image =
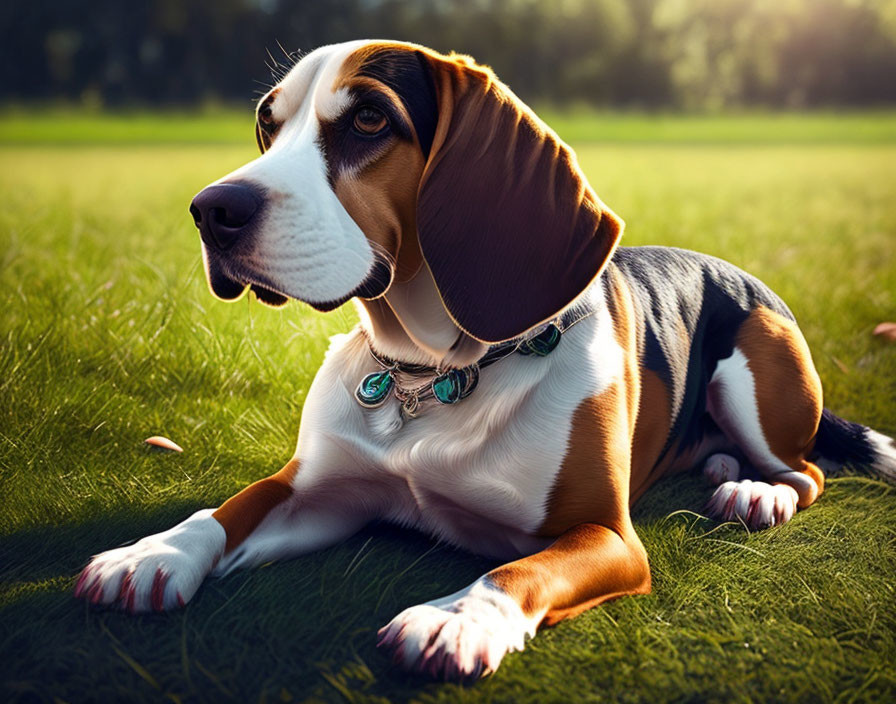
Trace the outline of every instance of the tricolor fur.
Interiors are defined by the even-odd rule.
[[[893,479],[896,457],[892,439],[823,411],[820,382],[804,339],[785,304],[761,282],[722,260],[678,249],[616,247],[624,224],[589,187],[571,150],[487,69],[466,58],[393,42],[351,42],[310,52],[259,104],[256,134],[262,155],[199,193],[191,209],[200,229],[209,287],[222,299],[238,299],[250,286],[262,301],[276,306],[293,297],[326,311],[354,298],[362,322],[350,333],[335,337],[306,398],[295,456],[281,471],[252,485],[214,510],[201,511],[173,529],[93,558],[78,580],[76,595],[135,611],[171,609],[190,601],[205,576],[294,556],[331,545],[378,518],[418,528],[451,543],[507,562],[456,594],[407,609],[381,631],[381,642],[405,667],[459,680],[495,670],[506,653],[520,649],[535,631],[614,597],[650,591],[649,561],[630,519],[629,508],[659,477],[700,466],[717,488],[707,508],[713,516],[759,528],[783,523],[816,500],[825,486],[819,463],[862,463]],[[393,398],[377,408],[361,407],[353,394],[361,378],[380,368],[368,351],[406,362],[450,368],[472,364],[494,343],[516,338],[571,309],[575,323],[546,358],[512,355],[483,370],[475,393],[455,406],[429,407],[408,421]]]

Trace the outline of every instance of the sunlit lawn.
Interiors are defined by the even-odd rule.
[[[197,234],[186,211],[190,198],[200,187],[254,156],[251,128],[242,117],[222,117],[221,135],[197,145],[214,119],[145,115],[129,140],[121,121],[73,117],[70,132],[48,119],[23,133],[15,116],[0,124],[0,403],[0,677],[4,698],[29,700],[318,701],[891,701],[896,699],[896,492],[878,481],[850,476],[832,480],[819,503],[783,527],[754,535],[698,517],[708,493],[697,476],[671,480],[650,491],[636,510],[636,524],[651,556],[654,594],[614,602],[540,634],[523,653],[508,657],[497,674],[468,689],[405,677],[374,649],[375,631],[402,608],[461,588],[493,564],[392,528],[378,527],[320,554],[207,583],[187,609],[170,615],[135,617],[90,609],[70,597],[73,577],[91,554],[167,527],[197,508],[216,505],[249,482],[277,469],[291,454],[304,396],[330,336],[355,323],[350,306],[324,317],[294,303],[280,313],[245,300],[231,306],[212,299],[202,277]],[[667,116],[664,127],[642,117],[598,116],[557,119],[560,131],[577,140],[579,160],[601,197],[627,220],[625,244],[670,244],[716,253],[759,275],[788,301],[803,326],[826,389],[826,404],[840,414],[896,434],[896,349],[871,336],[875,323],[896,317],[896,140],[893,115],[833,119],[788,117],[785,129],[772,118],[704,119],[704,129]],[[149,451],[141,441],[154,433],[168,435],[186,448],[182,456]],[[118,145],[100,145],[104,133]]]

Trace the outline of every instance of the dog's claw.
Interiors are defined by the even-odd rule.
[[[204,577],[211,571],[226,545],[226,534],[220,523],[212,517],[213,509],[205,509],[194,514],[169,530],[143,538],[135,543],[95,555],[79,576],[74,591],[76,597],[84,598],[95,604],[102,603],[133,613],[152,611],[162,611],[186,604],[195,593]]]
[[[129,613],[134,614],[136,613],[135,601],[136,595],[136,587],[132,585],[129,589],[126,599],[126,607]]]
[[[88,591],[89,599],[90,603],[96,605],[102,600],[103,594],[103,589],[102,580],[97,577],[93,581]]]
[[[124,608],[128,594],[132,587],[133,571],[129,571],[122,580],[119,592],[118,600]]]
[[[89,571],[89,567],[85,567],[80,574],[76,582],[74,589],[74,594],[75,598],[80,598],[82,595]]]
[[[706,506],[707,513],[715,519],[728,521],[740,519],[750,529],[761,529],[782,524],[790,520],[796,511],[798,498],[795,491],[786,484],[777,484],[773,485],[760,481],[743,480],[739,482],[729,481],[718,487]]]
[[[378,646],[388,650],[394,662],[405,669],[438,679],[467,683],[495,670],[507,653],[523,649],[526,635],[533,636],[535,625],[509,596],[486,580],[479,580],[466,589],[449,597],[406,609],[380,630]]]
[[[151,591],[151,605],[154,611],[160,612],[164,610],[164,590],[167,577],[159,567],[154,576]]]

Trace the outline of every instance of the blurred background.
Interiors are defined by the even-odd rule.
[[[650,109],[714,110],[746,107],[786,109],[879,106],[896,102],[896,0],[321,0],[315,1],[259,0],[22,0],[4,3],[0,13],[0,102],[52,101],[98,107],[242,104],[270,78],[264,62],[289,63],[292,52],[305,52],[324,44],[359,38],[387,38],[412,41],[440,50],[466,52],[492,67],[524,100],[539,105],[568,106],[574,104]]]

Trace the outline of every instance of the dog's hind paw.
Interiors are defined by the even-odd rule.
[[[182,606],[190,600],[223,551],[226,540],[224,529],[211,515],[212,509],[197,513],[168,531],[146,537],[134,544],[104,552],[94,557],[81,573],[75,585],[74,596],[86,600],[95,605],[117,606],[132,613],[169,610]]]
[[[736,481],[740,475],[740,464],[737,459],[728,454],[716,453],[708,457],[705,462],[703,469],[703,475],[708,482],[716,486],[728,481]]]
[[[495,671],[507,653],[523,649],[527,637],[533,636],[537,623],[524,615],[517,602],[485,578],[481,578],[465,589],[444,598],[406,609],[380,630],[378,646],[391,651],[394,662],[409,670],[440,679],[455,681],[470,681]]]
[[[720,485],[709,500],[706,509],[710,516],[719,520],[740,520],[751,529],[760,529],[782,524],[790,520],[797,510],[798,494],[792,487],[784,484],[770,484],[760,481],[743,480],[738,482],[728,481]]]

